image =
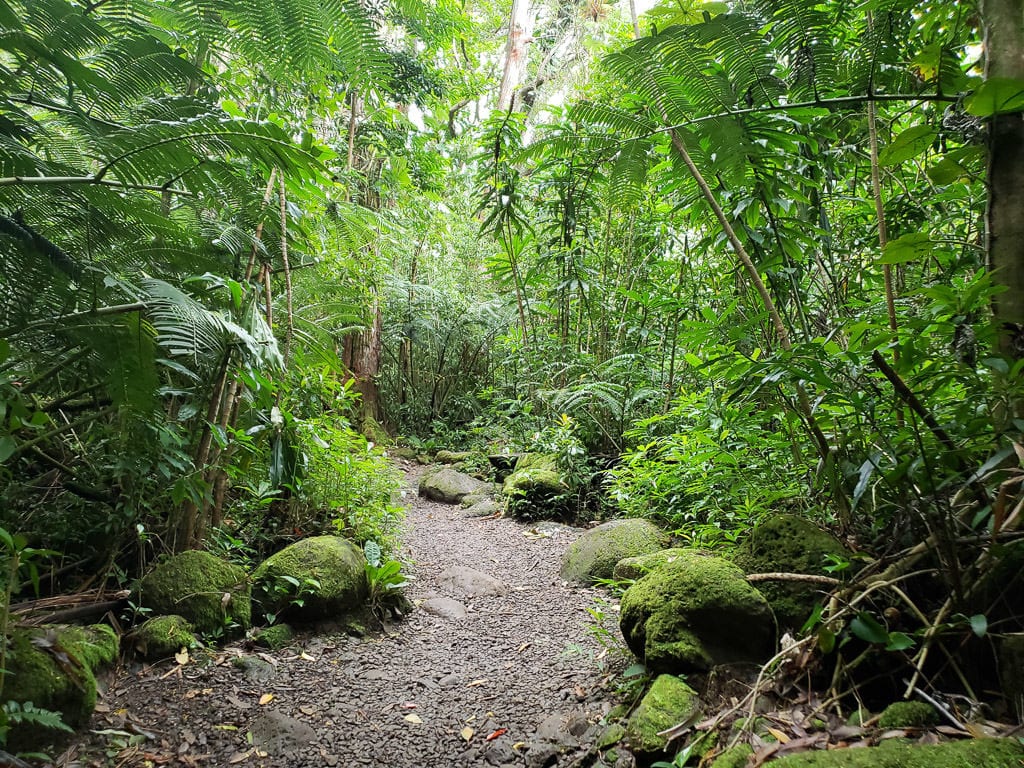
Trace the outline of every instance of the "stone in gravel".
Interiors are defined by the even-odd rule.
[[[488,498],[477,502],[466,509],[463,513],[463,518],[474,518],[496,516],[502,509],[502,505],[497,501]]]
[[[482,489],[486,484],[472,477],[447,466],[443,466],[428,472],[421,479],[419,485],[419,495],[431,500],[451,504],[458,504],[466,496]]]
[[[771,609],[765,598],[748,582],[739,567],[718,557],[707,557],[694,554],[665,564],[634,583],[622,596],[620,612],[620,628],[628,646],[652,671],[679,674],[705,671],[717,665],[744,662],[761,663],[770,656],[774,646],[775,624]]]
[[[465,619],[468,615],[467,608],[461,603],[451,598],[441,597],[434,597],[423,601],[419,607],[426,612],[445,619],[454,620],[460,620]]]
[[[267,682],[273,679],[277,675],[277,670],[275,666],[269,662],[261,658],[254,656],[240,656],[232,659],[231,663],[235,667],[243,671],[247,678],[255,682]]]
[[[517,757],[510,745],[506,744],[504,738],[490,743],[484,755],[486,762],[493,766],[503,766],[517,761]]]
[[[563,559],[561,575],[565,580],[588,583],[596,579],[612,578],[615,565],[622,559],[651,553],[665,548],[669,542],[669,536],[651,522],[643,519],[619,519],[606,522],[586,532],[570,546]]]
[[[304,748],[317,740],[317,733],[312,727],[301,721],[274,710],[267,710],[260,713],[254,720],[250,729],[253,745],[274,756],[284,756],[293,751]]]
[[[507,588],[505,584],[489,574],[464,566],[452,566],[443,572],[438,578],[439,584],[453,590],[458,594],[469,596],[496,596],[506,594]]]

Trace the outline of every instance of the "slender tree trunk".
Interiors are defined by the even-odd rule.
[[[986,242],[988,264],[996,284],[1006,286],[1007,290],[994,298],[993,310],[1000,327],[999,351],[1011,359],[1024,358],[1024,117],[1020,112],[994,116],[989,127],[988,201]],[[986,78],[1005,78],[1024,79],[1024,0],[982,0],[981,5],[983,19],[986,60]]]
[[[635,0],[629,0],[629,10],[633,29],[634,39],[639,39],[641,35],[640,27],[639,26]]]
[[[499,111],[511,110],[514,106],[513,101],[514,92],[523,78],[527,56],[526,47],[532,33],[533,19],[530,13],[529,0],[513,0],[509,23],[509,31],[506,45],[504,66],[498,94],[497,107]]]
[[[379,304],[375,303],[372,309],[373,318],[369,327],[358,332],[347,335],[344,339],[342,356],[343,362],[350,372],[354,388],[361,396],[360,421],[369,417],[379,421],[381,417],[379,401],[379,395],[376,379],[380,368],[382,344],[382,316]]]

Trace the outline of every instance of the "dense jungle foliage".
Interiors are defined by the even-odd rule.
[[[665,0],[631,17],[629,4],[591,0],[532,3],[528,35],[502,2],[436,0],[188,0],[0,0],[0,545],[5,563],[2,631],[12,598],[127,585],[162,553],[201,547],[247,564],[299,537],[330,530],[393,551],[401,516],[388,451],[472,448],[493,454],[554,453],[578,519],[649,516],[694,545],[727,549],[769,512],[796,511],[840,533],[864,558],[832,565],[843,578],[865,566],[882,582],[924,570],[927,586],[907,585],[913,626],[889,643],[882,594],[862,604],[872,628],[858,633],[920,671],[931,642],[946,634],[952,649],[1024,627],[1017,603],[1024,454],[1021,419],[1024,316],[1023,12],[1019,0],[814,2],[807,0]]]

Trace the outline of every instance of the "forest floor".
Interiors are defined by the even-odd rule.
[[[415,487],[423,468],[404,464],[408,485],[402,559],[412,564],[408,596],[419,607],[403,620],[359,638],[336,628],[307,628],[286,650],[266,653],[241,642],[216,650],[210,658],[197,651],[183,666],[173,659],[151,665],[127,663],[115,672],[99,702],[90,729],[57,762],[63,767],[169,765],[204,766],[371,766],[375,768],[451,768],[455,766],[568,766],[582,762],[601,729],[597,724],[610,706],[606,685],[625,658],[600,644],[589,609],[603,593],[563,583],[558,574],[562,553],[582,531],[558,525],[536,529],[505,519],[471,519],[462,509],[417,498]]]

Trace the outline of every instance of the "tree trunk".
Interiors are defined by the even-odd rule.
[[[362,398],[359,410],[359,421],[371,417],[378,421],[381,419],[378,388],[375,379],[379,372],[382,352],[382,316],[379,304],[375,303],[372,309],[373,319],[369,328],[346,336],[343,341],[342,360],[349,372],[355,391],[359,392]]]
[[[1020,113],[996,115],[991,121],[988,178],[987,241],[987,259],[995,284],[1006,286],[1007,290],[994,298],[993,312],[1000,327],[999,352],[1014,360],[1024,357],[1024,116]],[[986,60],[986,78],[1005,78],[1024,79],[1024,0],[983,0],[981,6],[983,17]]]
[[[509,32],[506,46],[504,67],[498,95],[497,106],[498,111],[510,110],[514,107],[513,95],[523,77],[527,57],[526,46],[531,37],[533,22],[529,7],[529,0],[513,0],[509,23]]]

